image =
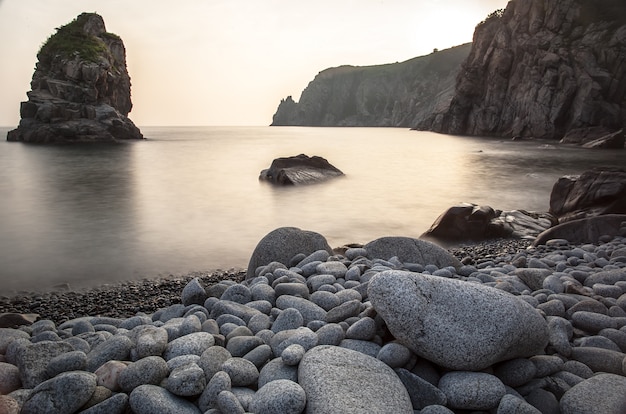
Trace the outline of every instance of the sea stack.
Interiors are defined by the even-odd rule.
[[[31,82],[31,90],[27,93],[28,101],[20,103],[20,125],[7,134],[7,140],[40,143],[78,143],[113,142],[132,139],[143,139],[141,132],[127,116],[132,108],[130,89],[131,83],[126,64],[126,54],[123,42],[119,36],[107,32],[103,18],[96,13],[83,13],[71,22],[59,28],[42,46],[37,55],[38,60]]]

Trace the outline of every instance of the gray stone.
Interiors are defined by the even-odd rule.
[[[9,357],[10,345],[7,349],[7,361],[15,364],[19,369],[21,382],[24,388],[32,388],[49,378],[46,371],[49,361],[55,357],[64,353],[74,351],[70,344],[62,342],[42,342],[31,344],[27,341],[23,346],[17,346],[13,363]],[[17,345],[19,340],[12,342]]]
[[[536,377],[540,378],[548,376],[560,371],[563,369],[563,359],[556,355],[536,355],[529,358],[531,362],[535,365],[536,370]]]
[[[318,274],[309,277],[306,283],[311,292],[318,291],[322,286],[327,285],[333,285],[337,280],[334,275],[326,274]],[[325,264],[326,263],[320,263],[318,267]]]
[[[164,328],[148,325],[140,327],[135,342],[135,346],[131,351],[134,361],[148,356],[160,356],[166,349],[168,342],[168,336],[167,332]]]
[[[571,315],[572,324],[576,327],[590,333],[596,333],[603,329],[610,328],[614,329],[618,327],[615,319],[609,316],[593,312],[581,311],[577,311]]]
[[[345,337],[345,332],[341,326],[341,325],[334,323],[330,323],[321,327],[315,332],[318,337],[318,345],[338,345]]]
[[[210,381],[214,374],[222,370],[222,366],[224,362],[232,357],[229,351],[223,347],[219,346],[213,346],[208,348],[204,351],[200,357],[198,364],[204,371],[207,382]]]
[[[73,325],[71,333],[75,336],[85,332],[95,332],[94,326],[88,321],[86,320],[79,320]]]
[[[251,350],[242,357],[247,360],[248,360],[254,364],[258,368],[256,369],[261,369],[265,364],[265,363],[269,361],[273,354],[270,346],[265,343]]]
[[[253,301],[264,300],[269,302],[272,306],[275,305],[276,294],[274,289],[270,286],[266,284],[255,284],[249,288],[251,292]]]
[[[382,237],[366,244],[364,247],[367,250],[369,259],[374,259],[378,258],[386,260],[392,257],[397,256],[401,262],[416,263],[424,265],[431,264],[441,268],[448,266],[452,266],[459,270],[462,265],[451,253],[435,244],[427,241],[406,237]]]
[[[294,344],[298,344],[304,347],[307,351],[318,344],[318,339],[317,334],[312,331],[309,328],[304,327],[296,329],[283,331],[276,334],[271,338],[270,343],[274,355],[281,355],[284,349],[290,345]]]
[[[454,414],[454,412],[446,407],[441,405],[431,405],[422,409],[419,413],[422,414]]]
[[[219,393],[217,397],[216,405],[220,412],[224,413],[235,414],[245,414],[245,410],[242,405],[233,392],[228,390],[224,390]]]
[[[507,394],[502,397],[497,409],[497,414],[541,414],[543,413],[520,397],[519,398],[511,394]]]
[[[259,371],[253,363],[243,358],[234,357],[225,361],[222,365],[222,370],[226,372],[230,377],[232,386],[238,387],[239,386],[248,386],[257,382],[259,377]]]
[[[246,304],[252,300],[252,294],[249,288],[242,284],[235,284],[228,287],[223,293],[219,299],[222,300],[230,301],[242,304]]]
[[[283,295],[276,299],[276,306],[280,309],[284,310],[290,308],[294,308],[298,310],[304,319],[303,324],[305,325],[314,320],[325,320],[327,312],[323,309],[315,304],[305,299],[299,297]]]
[[[281,357],[273,359],[263,366],[259,374],[258,385],[259,388],[270,382],[282,379],[298,382],[298,366],[292,366],[285,364]]]
[[[324,250],[332,255],[332,250],[323,236],[318,233],[310,231],[306,231],[292,227],[281,227],[267,234],[257,245],[251,256],[248,266],[247,279],[253,278],[257,267],[266,265],[272,262],[278,262],[288,265],[293,257],[301,252],[308,255],[319,250]]]
[[[304,319],[300,311],[294,308],[286,308],[277,317],[272,325],[271,330],[276,333],[284,330],[295,329],[303,326],[304,322]]]
[[[307,400],[305,392],[301,386],[295,382],[287,380],[276,380],[266,384],[257,391],[252,400],[249,409],[250,412],[269,414],[298,414],[302,413],[306,405]]]
[[[30,339],[30,335],[26,332],[20,330],[8,328],[0,328],[0,354],[4,355],[6,353],[9,343],[15,339],[19,338],[26,339]]]
[[[386,271],[380,273],[371,280],[368,290],[369,299],[379,315],[383,318],[394,337],[418,355],[445,367],[460,370],[480,370],[500,361],[542,353],[548,341],[547,323],[534,308],[527,303],[505,292],[486,286],[450,279],[399,271]]]
[[[275,296],[278,297],[283,295],[287,295],[299,297],[306,299],[309,299],[309,288],[306,284],[298,282],[286,282],[284,283],[278,283],[274,288]]]
[[[405,366],[409,361],[411,359],[412,353],[408,348],[400,343],[396,342],[388,342],[382,346],[376,358],[393,368],[400,368]]]
[[[201,282],[199,278],[193,278],[183,289],[181,296],[181,300],[183,305],[187,306],[192,304],[196,304],[203,305],[208,296],[204,287]]]
[[[214,345],[215,341],[213,335],[206,332],[199,332],[186,335],[169,342],[164,352],[163,357],[166,361],[177,356],[190,354],[201,355],[208,348]]]
[[[504,384],[496,377],[487,373],[462,371],[455,371],[444,374],[439,382],[438,388],[446,395],[449,407],[456,409],[473,410],[489,410],[497,407],[502,397],[505,395],[506,391]]]
[[[360,413],[387,412],[412,414],[413,410],[410,398],[406,389],[393,370],[382,362],[376,359],[355,351],[332,346],[323,345],[313,348],[306,353],[299,366],[298,382],[306,392],[307,400],[306,413],[336,413],[341,412]]]
[[[191,363],[174,369],[170,373],[165,382],[165,388],[173,394],[183,397],[199,396],[204,390],[207,384],[204,372],[197,364]]]
[[[81,414],[124,414],[125,411],[128,405],[129,397],[126,393],[117,393],[108,398],[101,402],[96,404],[93,406],[81,411]]]
[[[367,317],[363,317],[357,321],[348,328],[346,332],[346,338],[349,339],[365,340],[369,340],[373,339],[376,334],[377,328],[376,323],[373,318]]]
[[[40,413],[45,414],[56,413],[63,414],[75,412],[81,407],[90,399],[96,388],[96,376],[92,373],[79,371],[63,373],[51,379],[45,381],[36,386],[33,390],[31,395],[25,402],[20,413],[29,414],[36,414]]]
[[[63,372],[72,371],[78,371],[85,370],[87,362],[87,355],[81,351],[72,351],[61,354],[55,357],[50,360],[46,368],[47,375],[51,378]]]
[[[573,244],[596,243],[602,235],[613,233],[615,236],[620,227],[620,223],[626,219],[626,215],[616,214],[606,214],[601,216],[584,218],[565,222],[551,228],[539,234],[533,242],[534,247],[542,244],[551,239],[562,238],[566,239]]]
[[[328,311],[337,306],[341,303],[339,298],[334,294],[330,292],[324,291],[317,291],[312,293],[309,300],[322,308],[327,311]]]
[[[571,359],[581,362],[590,368],[594,372],[602,372],[611,373],[619,375],[623,375],[622,363],[626,357],[626,354],[601,348],[589,347],[573,347],[571,354]]]
[[[375,342],[354,339],[343,339],[339,345],[340,347],[363,353],[376,359],[382,347]]]
[[[341,262],[335,261],[328,261],[319,264],[316,268],[316,272],[319,274],[326,274],[331,275],[338,278],[344,277],[347,271],[346,265]]]
[[[560,400],[560,406],[562,414],[588,414],[621,413],[625,412],[626,406],[626,379],[624,376],[607,373],[601,373],[577,384],[567,391]]]
[[[217,399],[220,392],[227,390],[231,390],[231,380],[229,375],[223,371],[219,371],[211,378],[202,394],[201,395],[198,401],[198,405],[201,411],[204,412],[217,406]]]
[[[447,397],[441,390],[415,374],[405,369],[400,368],[395,370],[396,373],[408,391],[414,410],[420,410],[430,405],[440,405],[445,406],[447,403]]]
[[[238,336],[228,339],[227,343],[226,348],[230,353],[234,357],[242,357],[257,347],[264,344],[264,341],[260,338],[256,336]]]
[[[304,355],[306,351],[302,345],[298,344],[292,344],[284,349],[280,356],[285,364],[292,366],[299,364]]]
[[[528,359],[522,358],[518,358],[506,361],[499,364],[495,367],[494,374],[506,385],[515,388],[527,383],[534,378],[537,372],[537,369],[534,363]]]
[[[127,336],[117,335],[106,340],[95,347],[87,356],[87,370],[93,372],[104,363],[111,360],[127,360],[130,354],[131,349],[133,345],[132,341]]]
[[[248,323],[252,316],[262,313],[257,310],[246,305],[231,301],[221,300],[219,302],[215,303],[212,307],[210,315],[211,319],[216,319],[222,315],[232,315],[237,317],[241,319],[246,323]]]
[[[121,389],[125,392],[129,392],[141,385],[146,384],[150,384],[154,385],[158,384],[167,377],[169,370],[166,362],[163,358],[156,356],[149,356],[127,365],[127,368],[120,372],[118,379],[118,383]]]
[[[362,304],[360,300],[354,299],[343,303],[327,312],[325,319],[326,322],[331,323],[336,323],[344,321],[349,318],[356,316],[360,313]]]
[[[573,328],[569,320],[559,317],[548,317],[548,337],[550,345],[559,353],[564,356],[569,357],[571,353],[571,347],[570,340],[573,334]]]
[[[158,386],[145,384],[147,385],[140,385],[131,392],[129,398],[129,403],[134,413],[139,414],[167,413],[188,414],[201,414],[200,409],[191,402],[181,397],[176,396],[165,389]]]

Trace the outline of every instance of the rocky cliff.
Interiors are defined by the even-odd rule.
[[[455,95],[448,110],[434,112],[430,117],[417,125],[418,129],[428,129],[445,133],[469,135],[513,136],[559,139],[568,136],[575,140],[583,136],[590,140],[608,132],[619,130],[626,122],[626,3],[622,0],[511,0],[504,12],[496,12],[476,27],[471,51],[457,77]]]
[[[455,78],[463,61],[470,51],[470,43],[399,63],[364,67],[342,66],[321,71],[302,93],[299,102],[295,102],[291,96],[281,101],[271,125],[330,126],[376,126],[409,127],[415,125],[434,112],[439,112],[448,107],[454,92]]]
[[[93,13],[83,13],[70,23],[59,28],[42,46],[37,56],[38,60],[31,82],[31,90],[27,93],[28,101],[21,103],[20,112],[21,120],[18,127],[8,133],[6,140],[43,143],[107,142],[128,139],[143,139],[142,134],[127,116],[132,107],[130,92],[131,83],[127,70],[124,44],[118,36],[107,32],[102,17]]]

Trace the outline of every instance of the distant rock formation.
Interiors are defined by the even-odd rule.
[[[21,103],[20,112],[21,120],[18,127],[8,133],[6,140],[42,143],[112,142],[129,139],[143,139],[141,132],[127,116],[132,107],[130,92],[130,79],[126,65],[125,47],[119,36],[107,32],[102,17],[93,13],[82,13],[75,20],[59,28],[42,46],[37,56],[38,61],[31,83],[31,91],[27,93],[28,101]]]
[[[325,158],[317,156],[310,157],[304,154],[297,155],[299,156],[283,157],[274,159],[269,169],[265,169],[261,171],[259,178],[261,180],[280,185],[288,185],[311,184],[321,182],[335,177],[342,176],[343,172],[328,162]]]
[[[512,0],[504,11],[494,13],[476,28],[471,52],[458,75],[455,95],[448,109],[434,112],[430,118],[418,125],[419,129],[462,135],[525,137],[561,139],[569,132],[603,126],[603,134],[621,129],[626,123],[626,1],[620,0]],[[587,141],[598,138],[602,135],[588,134]]]
[[[412,127],[434,112],[440,112],[447,108],[454,93],[455,78],[462,63],[469,53],[471,45],[466,44],[399,63],[365,67],[342,66],[325,70],[319,73],[302,93],[299,102],[295,102],[291,96],[281,101],[272,122],[273,126],[295,125],[300,126],[358,126],[381,127]]]

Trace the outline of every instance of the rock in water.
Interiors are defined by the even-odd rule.
[[[368,290],[369,299],[378,313],[385,321],[390,332],[402,343],[420,356],[447,368],[458,370],[478,371],[500,361],[542,353],[548,341],[547,322],[532,306],[510,294],[491,287],[445,278],[402,271],[391,270],[382,272],[372,278]]]
[[[259,177],[260,180],[264,180],[274,184],[287,185],[310,184],[328,180],[335,177],[342,176],[343,172],[331,164],[324,158],[317,156],[310,157],[304,154],[301,154],[297,156],[285,157],[274,159],[269,169],[262,170]]]
[[[37,55],[38,61],[32,78],[28,101],[21,103],[20,112],[21,120],[19,126],[8,133],[7,140],[42,143],[112,142],[128,139],[143,139],[141,132],[127,116],[132,107],[130,92],[130,80],[126,65],[125,47],[119,36],[107,32],[102,17],[93,13],[82,13],[75,20],[59,28],[43,45]]]
[[[326,414],[337,413],[413,413],[411,401],[406,389],[394,371],[382,361],[359,352],[348,349],[327,345],[322,345],[314,348],[307,352],[299,365],[298,376],[298,382],[306,392],[307,400],[306,413]]]

